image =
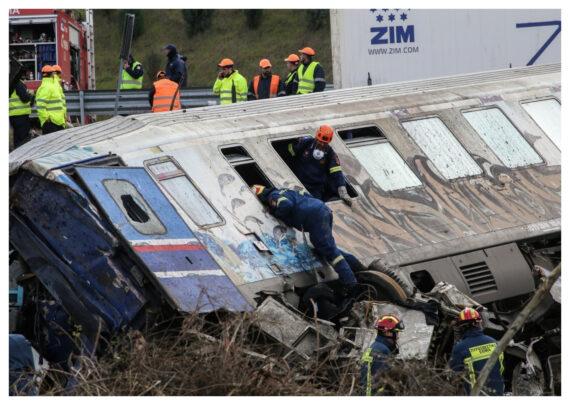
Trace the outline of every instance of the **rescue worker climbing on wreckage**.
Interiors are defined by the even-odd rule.
[[[262,203],[266,204],[269,208],[269,212],[287,225],[300,231],[309,233],[309,238],[317,253],[332,265],[337,274],[347,296],[356,296],[360,291],[361,285],[357,281],[347,259],[352,263],[357,260],[354,256],[340,251],[336,244],[332,233],[333,217],[331,210],[321,201],[313,197],[303,190],[299,192],[293,190],[272,188],[261,185],[253,185],[252,190]]]
[[[317,130],[314,138],[308,136],[300,138],[296,143],[290,143],[287,150],[293,159],[293,170],[295,174],[313,197],[326,202],[330,197],[335,197],[337,193],[346,205],[352,206],[352,202],[347,191],[346,181],[337,155],[330,145],[333,138],[334,132],[333,128],[328,125],[321,125]]]
[[[496,340],[491,337],[484,334],[481,326],[482,320],[480,313],[476,310],[472,308],[465,308],[460,313],[456,322],[456,327],[461,337],[454,345],[449,365],[452,370],[458,372],[467,372],[469,383],[464,386],[466,394],[469,395],[471,388],[475,385],[479,373],[485,365],[486,361],[491,355],[497,345]],[[501,353],[497,362],[494,366],[485,384],[484,390],[487,395],[502,396],[504,392],[504,387],[503,374],[504,368],[503,359],[504,355]]]
[[[366,396],[379,395],[385,394],[385,387],[378,384],[377,380],[379,375],[383,372],[389,371],[390,367],[387,361],[388,358],[398,353],[398,342],[399,332],[404,329],[404,324],[396,315],[388,314],[382,316],[376,320],[374,326],[377,331],[377,335],[375,340],[369,348],[365,350],[361,358],[360,383],[363,390]]]

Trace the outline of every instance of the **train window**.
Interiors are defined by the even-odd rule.
[[[523,137],[510,121],[499,108],[491,108],[487,109],[467,112],[462,113],[470,124],[497,156],[506,167],[513,168],[535,164],[543,162],[540,157]]]
[[[531,117],[537,124],[556,145],[561,150],[561,118],[560,111],[561,109],[560,102],[556,99],[551,98],[547,99],[522,103],[522,106]]]
[[[166,234],[166,229],[159,219],[154,213],[144,198],[133,184],[125,180],[109,179],[102,182],[107,191],[129,222],[138,233],[146,235]]]
[[[340,131],[339,134],[346,144],[351,150],[356,158],[365,168],[380,187],[386,191],[390,191],[420,186],[422,183],[397,152],[377,127],[367,127]]]
[[[228,162],[236,171],[249,187],[255,184],[263,185],[267,187],[274,187],[270,180],[265,175],[254,160],[244,148],[240,146],[221,147],[222,153]]]
[[[284,139],[273,141],[271,143],[276,152],[277,152],[294,174],[295,162],[293,155],[289,152],[292,147],[289,146],[296,143],[301,137],[292,138]],[[325,195],[326,201],[336,200],[338,197],[336,190],[331,190],[329,187]],[[353,198],[358,196],[358,194],[352,185],[348,181],[345,175],[345,179],[347,186],[347,191],[350,197]]]
[[[225,222],[196,187],[192,181],[171,157],[163,157],[145,162],[145,164],[152,175],[185,212],[191,219],[195,223],[201,227],[210,227]]]
[[[428,118],[404,122],[403,121],[402,125],[439,171],[445,178],[449,180],[457,178],[481,174],[482,170],[440,119],[436,117]]]

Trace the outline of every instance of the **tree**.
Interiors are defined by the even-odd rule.
[[[160,54],[154,52],[150,52],[145,58],[143,66],[146,77],[149,79],[150,83],[154,83],[156,73],[163,68],[161,66],[163,59]]]
[[[257,29],[260,25],[262,20],[263,10],[259,9],[246,9],[248,10],[244,10],[244,12],[246,19],[246,25],[249,29],[253,30]]]
[[[311,30],[319,30],[324,27],[328,25],[329,14],[329,10],[325,9],[310,9],[306,11],[306,16],[307,28]]]
[[[191,37],[197,34],[205,31],[210,28],[211,24],[212,17],[214,13],[214,10],[208,9],[184,9],[180,11],[186,23],[186,32],[188,37]]]

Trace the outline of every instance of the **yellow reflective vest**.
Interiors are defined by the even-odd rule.
[[[36,93],[36,107],[41,127],[48,121],[56,125],[65,126],[65,100],[61,86],[54,77],[47,77],[42,79],[41,84]]]
[[[313,60],[305,70],[305,65],[300,64],[297,70],[298,80],[299,83],[298,86],[297,94],[306,94],[314,92],[315,84],[314,71],[319,62]]]
[[[120,90],[138,89],[142,89],[143,85],[143,75],[136,79],[131,76],[126,70],[122,70],[122,76]],[[134,62],[132,66],[133,69],[140,65],[140,62]]]
[[[218,78],[213,87],[213,93],[220,96],[220,104],[230,104],[245,101],[247,101],[248,85],[246,79],[235,69],[230,76],[222,78],[223,79]]]
[[[15,90],[14,90],[11,95],[9,99],[9,117],[13,116],[30,115],[31,113],[31,102],[25,103],[21,101],[17,94]]]

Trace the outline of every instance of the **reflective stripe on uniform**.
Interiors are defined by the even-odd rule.
[[[477,379],[477,374],[474,367],[474,362],[485,360],[489,358],[497,346],[497,344],[493,342],[482,345],[476,346],[469,348],[470,356],[464,359],[464,363],[468,372],[469,376],[469,380],[472,386],[476,385]],[[501,353],[498,358],[500,370],[500,374],[503,374],[504,370],[504,355],[505,354]]]
[[[276,203],[277,208],[282,201],[287,201],[287,198],[285,197],[282,197],[278,198],[276,202]]]
[[[372,349],[368,348],[363,354],[361,358],[361,361],[366,364],[367,369],[366,388],[366,396],[371,396],[372,394],[372,365],[373,359],[371,355]]]
[[[334,266],[343,260],[344,260],[344,256],[342,255],[337,256],[331,263],[333,267]]]
[[[293,145],[291,142],[288,146],[288,150],[291,155],[294,156],[295,156],[294,147],[293,149]]]
[[[331,174],[338,172],[342,170],[341,166],[335,166],[331,168],[330,169],[329,171],[330,173]]]

